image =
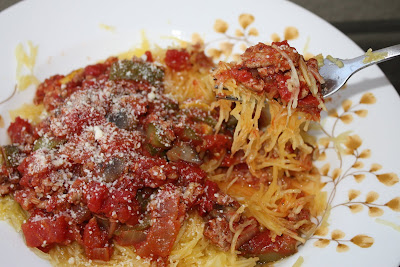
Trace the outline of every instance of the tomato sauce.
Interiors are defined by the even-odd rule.
[[[197,212],[207,223],[207,238],[220,245],[218,229],[229,234],[229,220],[240,204],[222,192],[217,184],[207,179],[207,173],[199,167],[205,158],[219,160],[224,157],[222,166],[230,166],[241,159],[230,157],[230,148],[232,144],[233,128],[224,123],[219,134],[206,132],[202,129],[213,127],[218,119],[218,112],[208,112],[195,108],[180,110],[176,102],[163,93],[162,77],[166,68],[177,72],[190,70],[194,64],[209,68],[212,61],[201,52],[194,54],[184,49],[171,49],[166,52],[165,67],[151,65],[154,60],[151,52],[146,52],[146,60],[135,58],[130,62],[122,63],[113,57],[102,63],[88,66],[68,76],[56,75],[45,80],[37,89],[35,103],[43,103],[50,116],[36,126],[18,117],[7,130],[13,145],[1,149],[2,154],[6,160],[1,161],[0,177],[12,177],[2,180],[1,184],[30,215],[22,227],[27,245],[47,252],[56,245],[67,245],[75,241],[82,245],[88,259],[107,261],[113,256],[113,241],[123,245],[133,245],[138,255],[153,260],[159,265],[166,265],[174,243],[185,219],[189,212]],[[243,252],[250,254],[263,253],[270,250],[268,244],[272,242],[261,232],[254,218],[240,237]],[[275,84],[269,84],[271,94],[287,100],[287,92],[278,78]],[[234,69],[231,75],[243,82],[251,80],[254,76],[246,69]],[[286,255],[288,249],[292,251],[292,241],[284,239],[271,247]],[[302,99],[299,105],[313,107],[317,104],[310,96]],[[242,215],[234,223],[234,227],[250,219]],[[172,158],[170,150],[178,151]]]

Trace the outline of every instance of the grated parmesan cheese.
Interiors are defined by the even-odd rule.
[[[99,126],[94,126],[93,128],[95,135],[95,139],[97,140],[103,137],[104,135],[104,133]]]

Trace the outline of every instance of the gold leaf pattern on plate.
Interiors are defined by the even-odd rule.
[[[365,93],[360,100],[359,104],[366,104],[368,105],[376,103],[376,99],[374,95],[372,94],[374,93],[367,92],[369,93]]]
[[[346,112],[350,109],[352,105],[352,101],[347,99],[343,101],[342,101],[341,105],[344,111]]]
[[[335,170],[334,168],[332,175],[332,179],[335,180],[340,176],[342,170],[340,168],[336,168]]]
[[[377,207],[369,207],[368,213],[370,217],[378,217],[383,215],[384,213],[384,212],[381,208]]]
[[[239,23],[243,29],[246,29],[250,24],[254,22],[255,19],[253,15],[245,13],[239,16]]]
[[[328,116],[336,118],[340,117],[339,116],[336,110],[337,109],[332,109],[328,111]]]
[[[350,124],[353,120],[353,116],[350,114],[345,114],[339,117],[342,122],[346,124]]]
[[[219,45],[219,46],[221,50],[225,56],[229,56],[232,52],[234,45],[233,43],[227,42],[221,42]]]
[[[245,51],[247,49],[247,45],[243,43],[240,45],[240,49],[243,51]]]
[[[355,110],[354,113],[360,117],[365,118],[368,114],[368,110],[362,109],[360,110]]]
[[[232,57],[234,61],[239,61],[240,58],[240,54],[233,54]]]
[[[349,201],[351,201],[356,198],[361,194],[361,191],[352,189],[350,191],[349,189],[348,195]]]
[[[379,164],[375,163],[371,165],[369,172],[375,172],[380,170],[381,168],[382,170],[382,166]]]
[[[258,30],[257,29],[253,27],[253,28],[250,29],[248,33],[250,36],[258,36],[259,34]]]
[[[292,26],[291,26],[284,28],[284,39],[287,40],[293,40],[299,37],[299,32],[297,28]]]
[[[400,197],[397,197],[393,199],[386,203],[385,206],[386,206],[395,211],[400,212]]]
[[[229,26],[228,23],[221,19],[216,19],[215,23],[214,24],[214,30],[218,33],[224,33],[228,30]]]
[[[334,144],[334,147],[337,152],[341,154],[345,153],[343,145],[349,141],[348,137],[349,138],[351,131],[345,131],[347,132],[342,132],[342,133],[335,137],[330,137]],[[353,154],[353,150],[351,149],[347,149],[350,150],[346,153],[350,154]]]
[[[359,148],[361,146],[362,142],[361,138],[357,135],[354,135],[350,136],[350,134],[347,138],[347,142],[345,142],[345,146],[351,150],[355,150]]]
[[[363,210],[363,206],[360,204],[355,204],[347,206],[349,207],[352,213],[357,213]]]
[[[327,163],[321,167],[320,170],[321,174],[325,176],[327,176],[330,169],[330,165],[331,164]]]
[[[221,56],[222,52],[221,50],[213,48],[211,48],[207,50],[208,55],[209,55],[214,58],[219,58]]]
[[[360,161],[355,162],[352,166],[353,168],[360,169],[364,167],[364,163]]]
[[[321,138],[318,140],[318,142],[319,144],[325,148],[327,148],[329,146],[330,140],[329,138],[325,137]]]
[[[318,240],[314,242],[314,246],[318,247],[319,248],[323,248],[329,245],[330,244],[330,240],[326,239],[318,239]]]
[[[235,36],[240,37],[244,36],[244,32],[242,30],[238,29],[236,29],[235,32]]]
[[[320,153],[318,156],[318,160],[321,161],[325,160],[326,158],[326,153],[324,152]]]
[[[326,236],[329,232],[329,228],[326,226],[321,226],[316,230],[315,235],[322,236]]]
[[[365,159],[370,157],[371,155],[371,151],[370,149],[366,149],[364,150],[360,153],[359,158],[361,158]]]
[[[278,42],[282,39],[280,37],[277,33],[273,33],[272,35],[271,33],[270,39],[274,42]]]
[[[204,41],[202,37],[201,38],[200,34],[196,33],[193,33],[191,37],[192,43],[197,44],[199,44],[204,45]]]
[[[373,238],[366,235],[355,235],[350,241],[356,245],[363,248],[367,248],[372,246],[374,242],[374,240]]]
[[[366,177],[365,174],[355,174],[353,175],[357,183],[361,183],[365,178]]]
[[[339,252],[346,252],[350,249],[349,246],[348,246],[345,244],[338,244],[336,248],[336,251]]]
[[[380,182],[386,185],[387,186],[393,186],[395,184],[399,182],[399,178],[398,178],[397,174],[393,173],[385,173],[383,174],[377,174],[376,176]]]
[[[342,231],[337,229],[335,230],[331,233],[331,238],[334,240],[341,239],[345,237],[345,233]]]
[[[370,203],[374,202],[379,198],[379,194],[378,193],[374,191],[371,191],[367,194],[366,199],[366,203]]]

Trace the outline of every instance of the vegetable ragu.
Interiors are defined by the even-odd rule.
[[[44,105],[47,115],[41,122],[35,125],[18,116],[8,129],[12,145],[2,145],[0,156],[0,194],[12,196],[28,214],[28,219],[21,226],[27,245],[47,253],[56,246],[68,246],[75,242],[82,246],[87,259],[105,261],[112,259],[116,245],[134,247],[135,253],[159,266],[167,266],[175,244],[189,217],[200,216],[204,222],[203,237],[212,246],[235,257],[253,257],[260,262],[276,261],[296,252],[298,245],[314,226],[310,218],[318,215],[313,206],[312,186],[319,189],[319,182],[310,162],[313,148],[310,142],[304,144],[309,150],[296,146],[290,138],[284,143],[286,151],[294,161],[301,162],[301,170],[278,170],[271,164],[254,171],[244,150],[232,151],[233,144],[240,141],[236,136],[242,122],[237,113],[223,115],[223,106],[233,109],[240,104],[221,102],[209,103],[205,100],[187,97],[179,102],[172,97],[171,91],[179,94],[182,89],[174,85],[192,75],[202,75],[212,81],[213,62],[204,53],[198,44],[187,48],[169,49],[155,54],[148,50],[142,57],[122,60],[112,57],[103,62],[77,70],[66,76],[55,75],[45,80],[37,89],[34,103]],[[247,50],[243,56],[241,65],[232,65],[226,70],[218,69],[214,74],[217,83],[223,83],[232,78],[260,94],[266,94],[283,106],[290,102],[293,110],[297,110],[290,97],[295,91],[288,91],[289,63],[273,46],[285,47],[289,57],[303,58],[284,42],[270,46],[260,44]],[[318,117],[320,109],[316,98],[321,93],[310,90],[302,77],[298,90],[302,92],[297,104],[299,112],[309,112]],[[266,205],[271,224],[266,223],[260,213],[265,212],[249,204],[254,197],[268,193],[273,202],[271,207]],[[263,155],[277,161],[281,156],[278,148]],[[283,189],[279,194],[269,193],[268,189],[278,185]],[[313,184],[303,191],[304,184],[311,183],[308,174],[313,177]],[[313,61],[307,61],[307,67],[314,68]],[[202,83],[198,78],[192,85]],[[268,52],[274,55],[269,61]],[[213,94],[211,85],[208,93]],[[262,64],[257,63],[261,56]]]

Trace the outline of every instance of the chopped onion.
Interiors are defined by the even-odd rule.
[[[197,153],[190,145],[183,143],[179,145],[177,145],[172,148],[167,152],[167,156],[170,161],[175,161],[182,160],[188,162],[199,164],[203,163],[202,162],[199,157]]]
[[[105,168],[104,171],[104,178],[106,182],[112,182],[119,178],[122,174],[124,171],[125,167],[125,163],[123,159],[119,158],[114,158],[109,162],[107,163]]]
[[[133,129],[136,122],[131,119],[126,112],[124,112],[120,111],[120,112],[108,114],[108,121],[114,123],[118,128],[127,130],[131,130]]]
[[[117,242],[121,245],[123,246],[127,246],[136,244],[146,240],[147,235],[142,231],[134,230],[135,229],[131,229],[129,230],[121,231],[116,237]]]
[[[109,261],[111,257],[111,252],[109,248],[86,248],[85,250],[90,259],[106,261]]]

